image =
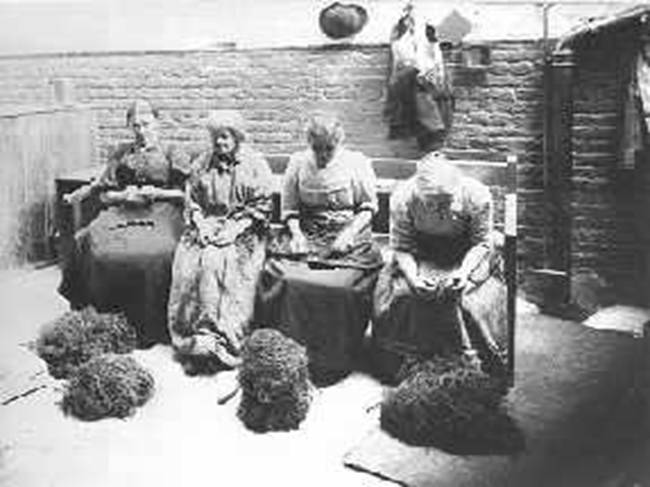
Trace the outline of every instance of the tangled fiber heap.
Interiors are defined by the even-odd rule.
[[[502,380],[483,373],[478,366],[460,357],[438,357],[415,365],[401,384],[387,394],[381,405],[380,425],[383,429],[393,436],[408,444],[418,446],[434,446],[453,453],[491,453],[520,451],[524,446],[524,437],[514,422],[508,415],[502,403],[505,388]]]
[[[36,342],[37,354],[47,363],[50,374],[56,378],[66,378],[78,367],[93,357],[105,353],[128,353],[136,348],[136,333],[123,314],[106,314],[98,313],[93,307],[88,307],[82,310],[67,312],[54,321],[43,327]]]
[[[153,395],[154,381],[150,373],[129,356],[114,354],[105,354],[93,358],[76,369],[71,377],[63,398],[62,407],[64,412],[80,419],[90,421],[110,417],[124,418],[134,414],[135,408],[144,404]]]
[[[238,376],[242,391],[242,395],[237,414],[246,427],[256,432],[283,431],[297,429],[306,416],[311,402],[311,386],[309,381],[308,362],[305,348],[275,329],[259,329],[252,333],[244,345],[241,364]]]

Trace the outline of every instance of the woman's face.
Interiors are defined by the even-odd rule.
[[[148,147],[155,144],[158,139],[158,126],[156,118],[150,113],[145,113],[134,116],[130,121],[130,126],[136,139],[136,143],[144,147]]]
[[[453,200],[453,196],[446,192],[441,192],[434,194],[428,194],[424,197],[418,198],[418,204],[422,214],[431,215],[435,215],[440,219],[448,219],[451,213],[451,208]]]
[[[325,167],[332,159],[337,147],[336,141],[331,137],[312,137],[310,140],[310,145],[313,152],[318,167]]]
[[[230,130],[226,128],[220,128],[211,132],[213,147],[216,153],[224,155],[233,153],[237,147],[237,141]]]

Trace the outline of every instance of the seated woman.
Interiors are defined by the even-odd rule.
[[[382,264],[381,255],[373,244],[370,225],[373,213],[377,210],[376,181],[370,160],[359,152],[348,150],[342,146],[344,135],[341,125],[332,117],[316,116],[308,123],[307,138],[311,149],[293,154],[284,177],[282,200],[282,210],[288,236],[288,248],[276,250],[276,258],[269,259],[261,275],[255,323],[278,328],[307,346],[312,377],[316,383],[324,385],[341,377],[350,370],[351,360],[361,343],[371,311],[372,295],[377,273]]]
[[[493,205],[490,190],[477,180],[466,176],[437,152],[433,152],[420,161],[415,175],[396,189],[391,198],[390,245],[394,252],[393,258],[380,273],[374,296],[373,343],[376,347],[377,365],[387,380],[394,380],[405,358],[425,358],[440,354],[464,353],[473,363],[480,361],[486,372],[503,373],[503,350],[501,344],[506,342],[505,287],[497,272],[498,266],[493,241]]]
[[[211,150],[201,153],[193,160],[192,175],[188,181],[186,193],[186,213],[188,226],[175,253],[168,310],[168,323],[173,345],[179,359],[188,374],[211,373],[237,365],[242,338],[246,335],[253,310],[257,279],[265,258],[266,232],[271,206],[270,191],[271,173],[265,158],[246,144],[242,118],[237,111],[222,110],[213,113],[207,123],[212,145]]]
[[[189,173],[189,158],[179,150],[172,148],[163,148],[158,136],[158,113],[147,101],[137,100],[128,108],[126,121],[134,136],[134,141],[120,145],[110,158],[102,174],[89,185],[77,190],[66,198],[70,203],[94,192],[98,192],[105,207],[89,225],[77,233],[74,246],[63,257],[63,279],[58,291],[71,302],[73,309],[93,304],[99,311],[124,311],[136,329],[140,346],[146,347],[158,342],[168,342],[166,322],[166,309],[173,253],[183,229],[183,181]]]

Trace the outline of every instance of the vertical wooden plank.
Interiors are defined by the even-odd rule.
[[[16,125],[12,120],[0,118],[0,183],[1,187],[0,194],[0,267],[4,268],[9,267],[13,259],[15,241],[18,235],[17,214],[15,209],[19,207],[19,202],[22,198],[20,193],[22,189],[21,179],[19,177],[19,166],[13,163],[18,157],[18,145],[16,139]]]
[[[508,344],[507,355],[509,380],[510,385],[514,385],[515,368],[516,311],[517,277],[517,157],[511,154],[507,159],[507,178],[505,200],[505,212],[504,223],[505,243],[504,256],[507,293],[507,322]]]
[[[86,167],[92,164],[94,145],[90,111],[87,107],[66,105],[50,107],[23,107],[0,113],[0,268],[17,267],[31,260],[39,260],[53,257],[52,241],[56,197],[55,178],[69,169]]]

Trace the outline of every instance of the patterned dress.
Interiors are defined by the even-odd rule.
[[[271,172],[265,159],[261,154],[243,145],[231,160],[223,160],[210,153],[203,153],[194,160],[192,176],[188,184],[187,212],[200,211],[213,236],[244,219],[250,219],[251,225],[230,242],[201,244],[195,227],[187,228],[179,244],[174,258],[172,283],[168,309],[168,322],[173,345],[182,357],[189,361],[197,357],[205,357],[206,351],[198,350],[195,339],[203,334],[217,337],[225,353],[234,357],[239,353],[241,339],[247,334],[253,311],[256,284],[265,258],[266,231],[271,207],[270,190]]]
[[[92,305],[102,311],[124,311],[136,329],[141,347],[167,341],[166,311],[173,253],[184,226],[183,221],[182,204],[165,201],[156,201],[143,204],[114,204],[101,211],[95,220],[76,234],[74,248],[64,257],[62,282],[59,288],[60,293],[69,300],[74,308]],[[132,185],[151,185],[163,188],[182,188],[183,182],[189,173],[189,158],[182,152],[173,148],[165,150],[159,146],[141,148],[132,143],[120,146],[109,160],[106,170],[99,181],[99,190],[120,190]]]
[[[395,250],[410,253],[415,257],[418,267],[418,274],[435,281],[443,280],[460,266],[467,252],[475,246],[486,246],[486,256],[470,275],[470,286],[459,296],[442,296],[438,300],[417,296],[410,287],[395,261],[389,262],[380,272],[374,296],[373,340],[380,351],[384,352],[385,366],[389,368],[406,356],[419,357],[458,352],[462,349],[461,322],[468,332],[472,345],[488,368],[495,370],[503,365],[504,345],[507,341],[505,287],[499,272],[498,255],[493,250],[492,198],[488,188],[472,178],[463,177],[457,197],[446,214],[429,211],[418,196],[414,177],[396,189],[391,198],[391,216],[390,245]]]
[[[359,152],[340,149],[325,168],[318,168],[311,151],[301,152],[293,155],[285,174],[282,197],[283,218],[297,217],[308,241],[309,251],[303,255],[293,255],[280,245],[271,251],[274,256],[267,261],[260,282],[255,324],[277,328],[307,346],[312,369],[316,367],[333,371],[349,371],[351,361],[361,342],[371,312],[372,292],[378,271],[382,264],[380,253],[373,243],[370,224],[361,230],[350,250],[342,254],[334,254],[330,249],[333,242],[360,211],[376,212],[377,206],[375,176],[369,159]]]

